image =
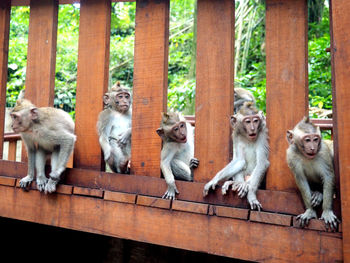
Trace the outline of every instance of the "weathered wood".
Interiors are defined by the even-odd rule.
[[[308,103],[307,34],[307,4],[305,0],[266,0],[266,90],[267,104],[266,102],[267,123],[269,131],[270,157],[270,165],[267,176],[266,183],[268,189],[294,191],[296,187],[293,176],[288,167],[286,161],[286,150],[288,146],[286,135],[287,130],[292,129],[304,116],[308,114]]]
[[[334,130],[336,159],[337,169],[340,175],[340,189],[342,216],[343,248],[344,262],[350,262],[350,179],[348,175],[350,174],[350,117],[349,113],[350,109],[350,88],[349,90],[350,76],[349,72],[350,64],[350,14],[348,11],[350,7],[350,2],[343,0],[332,0],[331,5],[332,37],[331,52],[332,56],[333,82],[333,86],[334,90],[333,94],[334,110],[335,128]]]
[[[156,0],[138,0],[136,4],[135,50],[134,69],[133,107],[132,130],[132,150],[131,173],[160,177],[160,160],[161,140],[155,131],[158,127],[161,119],[161,113],[167,110],[168,56],[169,28],[169,0],[158,1]]]
[[[17,144],[17,142],[15,141],[11,141],[10,143],[9,141],[8,156],[8,160],[11,161],[16,161]]]
[[[58,11],[58,0],[40,0],[36,1],[31,1],[30,8],[29,28],[28,39],[28,50],[26,76],[26,93],[25,97],[33,102],[37,107],[53,106],[54,100],[55,72],[56,55],[57,35]]]
[[[174,211],[118,202],[105,201],[101,199],[74,195],[61,195],[57,194],[47,195],[34,191],[26,192],[14,187],[0,186],[0,216],[77,230],[123,238],[195,251],[205,251],[212,254],[260,262],[281,262],[285,261],[302,262],[333,262],[342,260],[341,239],[338,234],[326,233],[315,231],[306,231],[301,229],[274,225],[250,222],[244,220],[198,214],[179,211]],[[38,211],[38,203],[41,203]]]
[[[9,34],[10,26],[10,20],[11,0],[5,0],[0,2],[0,159],[4,158],[3,157],[3,146],[4,138],[3,140],[5,117],[6,95],[6,91],[8,63]]]
[[[78,51],[77,85],[76,100],[76,122],[75,131],[77,138],[74,154],[74,167],[87,168],[98,170],[102,169],[102,155],[97,135],[96,126],[99,112],[103,109],[103,94],[107,91],[108,85],[109,56],[110,36],[111,4],[110,0],[82,0],[80,10],[79,42]]]
[[[233,111],[233,69],[234,47],[234,1],[228,0],[199,0],[197,4],[198,13],[197,18],[197,51],[196,74],[197,83],[196,86],[196,118],[195,141],[195,157],[200,160],[200,166],[195,170],[194,181],[205,182],[209,181],[212,177],[228,163],[232,155],[232,149],[231,132],[229,118]]]

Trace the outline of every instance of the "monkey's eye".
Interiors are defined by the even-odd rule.
[[[175,127],[174,130],[176,132],[180,129],[177,127]]]
[[[131,96],[127,95],[125,97],[126,99],[130,99],[128,98]]]
[[[249,119],[245,121],[248,125],[249,124],[251,123],[251,119],[250,121]]]
[[[311,139],[309,138],[305,138],[306,143],[307,142],[311,142]]]
[[[317,136],[315,139],[314,137],[314,142],[318,142],[319,140],[319,138]]]
[[[254,123],[258,123],[259,121],[259,119],[254,119],[253,121]]]
[[[122,95],[118,95],[118,98],[121,99],[124,97]]]
[[[182,122],[180,125],[180,128],[184,128],[184,124]]]

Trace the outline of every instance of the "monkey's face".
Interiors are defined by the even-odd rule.
[[[15,112],[14,112],[10,114],[12,121],[11,127],[15,133],[25,132],[26,131],[30,128],[32,121],[31,115],[29,110],[21,110],[23,111]]]
[[[320,149],[321,143],[321,139],[319,135],[320,134],[307,134],[303,136],[300,139],[301,153],[302,151],[303,155],[309,159],[314,159]]]
[[[123,93],[117,93],[115,97],[115,101],[116,107],[118,111],[124,113],[128,111],[130,107],[131,103],[131,101],[130,94],[125,92],[121,92]]]
[[[257,139],[259,131],[261,120],[259,115],[250,115],[252,116],[247,116],[242,119],[242,124],[244,132],[245,135],[247,139],[251,141],[255,141]]]
[[[187,141],[187,132],[186,123],[184,122],[179,122],[175,124],[169,132],[168,136],[173,140],[180,143],[186,143]]]

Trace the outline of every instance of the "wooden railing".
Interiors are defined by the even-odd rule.
[[[350,58],[350,2],[345,0],[333,0],[331,4],[331,46],[333,85],[333,130],[335,146],[335,164],[337,176],[337,198],[334,203],[336,214],[343,221],[337,233],[326,233],[322,227],[313,227],[303,230],[297,227],[295,217],[305,209],[285,160],[287,144],[284,134],[308,113],[307,52],[307,2],[303,0],[266,0],[266,7],[266,110],[270,141],[270,166],[266,178],[266,188],[257,192],[264,212],[249,211],[246,200],[233,195],[223,196],[217,191],[204,198],[202,192],[204,184],[228,163],[232,154],[231,129],[228,120],[233,111],[234,0],[198,0],[195,135],[195,155],[200,161],[200,166],[196,169],[193,182],[176,182],[180,193],[177,200],[172,202],[160,199],[166,187],[159,168],[161,141],[155,131],[160,123],[160,112],[166,111],[169,28],[169,0],[136,0],[136,14],[133,101],[131,175],[123,175],[103,172],[103,159],[96,132],[97,117],[103,106],[102,96],[107,91],[108,76],[111,8],[111,0],[81,0],[76,101],[76,140],[73,168],[67,169],[57,195],[43,196],[35,191],[25,193],[14,187],[26,173],[26,163],[0,160],[0,215],[29,221],[181,248],[249,260],[286,260],[312,262],[339,260],[350,262],[350,177],[350,114],[349,64]],[[13,0],[12,5],[30,4],[29,33],[26,78],[26,97],[38,106],[53,106],[54,92],[58,5],[74,1],[40,0],[35,1]],[[6,95],[7,65],[11,0],[3,0],[0,4],[0,100],[0,132],[3,133],[4,108]],[[41,203],[41,214],[36,214],[33,206],[37,202]],[[0,139],[0,153],[5,139]],[[13,160],[13,142],[11,142],[11,156]]]

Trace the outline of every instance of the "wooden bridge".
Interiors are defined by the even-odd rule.
[[[159,171],[161,141],[155,131],[159,124],[161,111],[166,111],[169,31],[169,0],[137,0],[136,9],[131,176],[103,172],[103,160],[95,128],[98,114],[103,108],[102,96],[107,89],[108,79],[111,0],[81,0],[78,59],[76,111],[76,142],[73,167],[67,169],[62,183],[55,194],[46,195],[37,191],[33,182],[31,191],[26,192],[18,187],[19,178],[26,176],[27,163],[14,161],[15,147],[10,146],[10,160],[0,160],[0,216],[93,233],[253,261],[276,262],[350,262],[350,51],[350,2],[346,0],[331,0],[331,45],[333,88],[333,118],[337,191],[334,203],[336,214],[342,221],[337,232],[327,232],[322,221],[313,219],[306,229],[299,228],[294,217],[304,211],[302,201],[286,163],[286,130],[291,128],[308,112],[307,13],[307,0],[266,0],[266,30],[267,118],[270,140],[270,166],[263,189],[257,192],[263,207],[263,212],[250,211],[246,202],[231,193],[223,197],[219,190],[204,199],[202,195],[203,185],[230,161],[232,145],[230,135],[229,116],[233,113],[234,0],[198,0],[197,42],[195,155],[200,161],[200,167],[195,171],[194,182],[176,182],[180,193],[175,201],[160,199],[167,186]],[[30,11],[26,87],[26,97],[38,106],[53,106],[55,71],[58,5],[74,2],[70,0],[2,0],[0,4],[0,130],[3,134],[6,92],[10,14],[11,5],[30,5]],[[7,140],[17,140],[15,136],[6,136]],[[0,143],[1,153],[4,137]]]

